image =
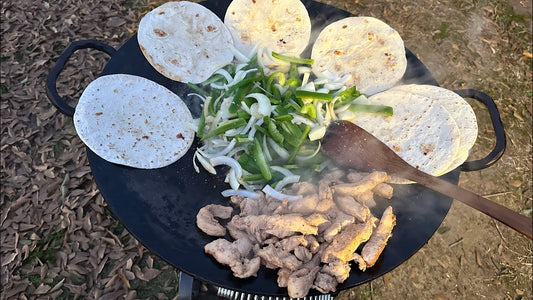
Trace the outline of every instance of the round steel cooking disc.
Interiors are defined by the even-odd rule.
[[[160,169],[146,170],[131,168],[107,162],[87,149],[88,156],[93,175],[102,194],[114,214],[135,237],[148,249],[182,271],[198,279],[219,286],[260,295],[287,295],[286,288],[278,288],[276,271],[261,267],[258,276],[244,280],[233,277],[230,269],[219,264],[204,252],[203,246],[214,239],[199,231],[195,224],[197,211],[203,206],[212,203],[227,205],[227,201],[219,193],[227,187],[223,180],[224,170],[220,170],[218,178],[202,170],[198,175],[193,169],[192,155],[198,143],[197,139],[189,152],[174,164]],[[395,185],[394,197],[390,202],[397,216],[397,223],[389,242],[376,265],[364,272],[353,267],[348,279],[338,286],[339,290],[355,286],[376,278],[393,269],[414,254],[429,240],[441,223],[449,210],[452,199],[417,185]],[[189,91],[186,85],[166,78],[153,69],[141,52],[134,35],[113,56],[106,66],[102,75],[121,73],[142,76],[163,85],[183,98],[194,116],[198,116],[200,111],[199,105],[186,97]],[[351,15],[347,12],[327,5],[303,0],[313,21],[313,32],[338,19]],[[408,67],[403,82],[438,85],[427,69],[411,52],[407,51]],[[210,0],[202,3],[222,18],[230,1]],[[444,179],[457,183],[459,175],[459,169],[445,175]]]

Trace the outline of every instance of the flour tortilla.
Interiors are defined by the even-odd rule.
[[[387,145],[408,163],[424,172],[433,175],[439,175],[446,171],[456,156],[459,148],[460,138],[459,128],[450,113],[437,103],[428,101],[424,96],[389,90],[374,95],[368,98],[368,104],[386,105],[393,107],[393,116],[388,116],[371,113],[358,112],[353,115],[351,121],[368,131]]]
[[[404,75],[407,65],[404,43],[398,32],[382,21],[371,17],[348,17],[335,22],[327,26],[321,31],[314,44],[311,57],[314,59],[313,70],[317,75],[327,72],[331,73],[341,78],[350,75],[349,80],[344,84],[349,87],[354,86],[363,93],[370,95],[383,91],[395,85]]]
[[[183,101],[176,95],[161,85],[141,77],[123,74],[116,74],[99,77],[87,86],[77,104],[74,116],[74,124],[79,137],[91,150],[104,159],[117,164],[144,169],[164,167],[176,161],[186,153],[192,144],[195,133],[191,113]]]
[[[140,22],[137,35],[140,48],[145,57],[156,70],[170,79],[182,82],[199,83],[209,78],[213,73],[233,60],[232,46],[233,42],[231,35],[222,21],[210,10],[199,4],[186,1],[168,2],[156,8],[145,15]]]
[[[311,23],[309,15],[304,5],[298,0],[233,0],[229,6],[226,12],[224,20],[233,37],[235,47],[242,53],[247,55],[253,52],[256,47],[264,48],[268,48],[273,51],[288,55],[300,55],[307,46],[311,35]]]
[[[451,171],[461,165],[468,158],[471,149],[475,143],[478,133],[478,126],[476,116],[471,106],[460,96],[452,91],[438,86],[409,84],[410,85],[400,85],[391,89],[391,91],[400,91],[424,97],[428,101],[442,105],[444,109],[448,111],[455,121],[460,131],[460,140],[458,154],[449,167],[444,173]]]

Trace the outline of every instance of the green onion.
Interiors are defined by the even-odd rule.
[[[299,64],[306,64],[311,65],[315,62],[314,61],[313,59],[308,59],[290,56],[283,55],[275,52],[272,52],[272,57],[284,61]]]
[[[353,103],[349,105],[348,109],[352,111],[374,113],[379,113],[391,116],[393,115],[393,109],[391,106],[379,105],[363,104],[357,103]]]
[[[329,101],[333,99],[333,95],[326,93],[314,92],[302,90],[295,90],[295,92],[294,92],[296,97],[302,99],[302,98],[311,99],[315,99]]]
[[[233,119],[220,124],[219,126],[210,132],[206,135],[202,137],[202,140],[213,137],[214,136],[225,133],[228,130],[238,128],[246,125],[247,124],[246,120],[242,119],[238,118],[240,119]]]

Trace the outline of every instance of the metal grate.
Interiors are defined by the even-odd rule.
[[[233,300],[332,300],[335,298],[328,294],[320,295],[308,296],[301,298],[292,298],[281,296],[271,296],[257,295],[240,292],[220,287],[218,287],[217,296]]]

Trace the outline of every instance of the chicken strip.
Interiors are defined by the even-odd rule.
[[[304,264],[296,271],[291,274],[290,275],[287,283],[288,293],[291,298],[299,298],[304,297],[312,286],[315,279],[316,275],[321,269],[320,262],[320,252],[319,254],[312,256],[312,258]],[[323,249],[323,247],[320,248]]]
[[[261,262],[268,268],[272,269],[283,268],[293,271],[297,270],[303,263],[303,262],[297,259],[295,255],[291,254],[289,251],[285,251],[279,248],[274,246],[273,244],[270,244],[265,247],[256,249],[255,251],[257,256],[261,258]]]
[[[288,269],[284,268],[280,268],[278,271],[278,276],[277,280],[279,288],[280,287],[287,287],[289,278],[290,274],[291,276],[292,271]]]
[[[246,278],[252,276],[256,276],[260,266],[260,258],[256,257],[249,259],[247,258],[253,246],[249,240],[241,239],[231,242],[221,238],[213,241],[205,245],[204,249],[206,253],[212,255],[219,263],[230,266],[234,276],[240,278]]]
[[[325,250],[322,257],[322,262],[328,263],[337,259],[343,262],[347,262],[352,260],[352,256],[355,251],[360,245],[368,240],[371,236],[376,218],[371,217],[364,223],[350,224],[343,228],[339,234],[335,235],[329,246]]]
[[[390,185],[386,183],[381,183],[377,185],[371,190],[377,195],[383,197],[387,199],[391,199],[393,195],[393,187]]]
[[[365,221],[371,213],[368,207],[363,205],[358,202],[352,197],[343,195],[340,195],[335,198],[336,205],[345,213],[354,217],[361,222]]]
[[[321,268],[317,265],[310,268],[305,267],[298,270],[292,273],[289,277],[287,283],[287,288],[289,297],[294,298],[301,298],[306,296],[312,286],[315,279],[316,275]]]
[[[346,214],[340,210],[336,210],[334,219],[331,223],[324,231],[322,234],[322,236],[326,242],[331,242],[334,238],[342,229],[350,224],[354,223],[355,221],[354,217]]]
[[[337,194],[353,196],[364,192],[372,190],[375,186],[379,184],[389,180],[389,177],[386,172],[374,171],[368,175],[358,182],[354,183],[344,183],[333,186],[334,193]]]
[[[372,234],[370,238],[363,248],[361,253],[367,267],[372,267],[375,263],[386,245],[391,235],[392,230],[396,223],[396,217],[393,213],[391,205],[385,209],[385,210],[377,227]]]
[[[329,274],[328,274],[321,271],[317,273],[315,280],[312,287],[324,294],[334,292],[336,291],[336,287],[338,283],[335,277]]]
[[[371,191],[366,191],[359,194],[354,195],[354,199],[361,204],[369,208],[372,208],[376,206],[376,203],[374,199],[374,193]]]
[[[338,259],[333,259],[333,260],[323,266],[321,272],[328,274],[334,277],[338,283],[341,283],[345,281],[349,276],[349,274],[351,270],[350,264],[347,262],[342,261]]]
[[[286,215],[276,215],[270,216],[266,215],[248,216],[243,218],[245,224],[249,227],[250,233],[258,233],[262,231],[279,237],[285,237],[287,233],[291,233],[312,234],[316,235],[318,231],[317,227],[310,224],[306,219],[299,215],[295,214],[288,214]]]
[[[220,205],[211,204],[201,208],[198,213],[196,217],[196,222],[198,227],[204,232],[209,235],[214,236],[225,236],[226,230],[215,218],[227,219],[232,215],[233,208]]]
[[[307,215],[311,214],[316,211],[315,210],[319,201],[318,196],[318,194],[314,193],[316,194],[311,194],[303,196],[301,199],[289,202],[289,206],[288,207],[290,212],[293,213],[297,213],[303,215]]]
[[[294,184],[293,184],[291,188],[291,189],[295,195],[301,195],[316,194],[317,192],[317,186],[309,182],[298,182]]]

